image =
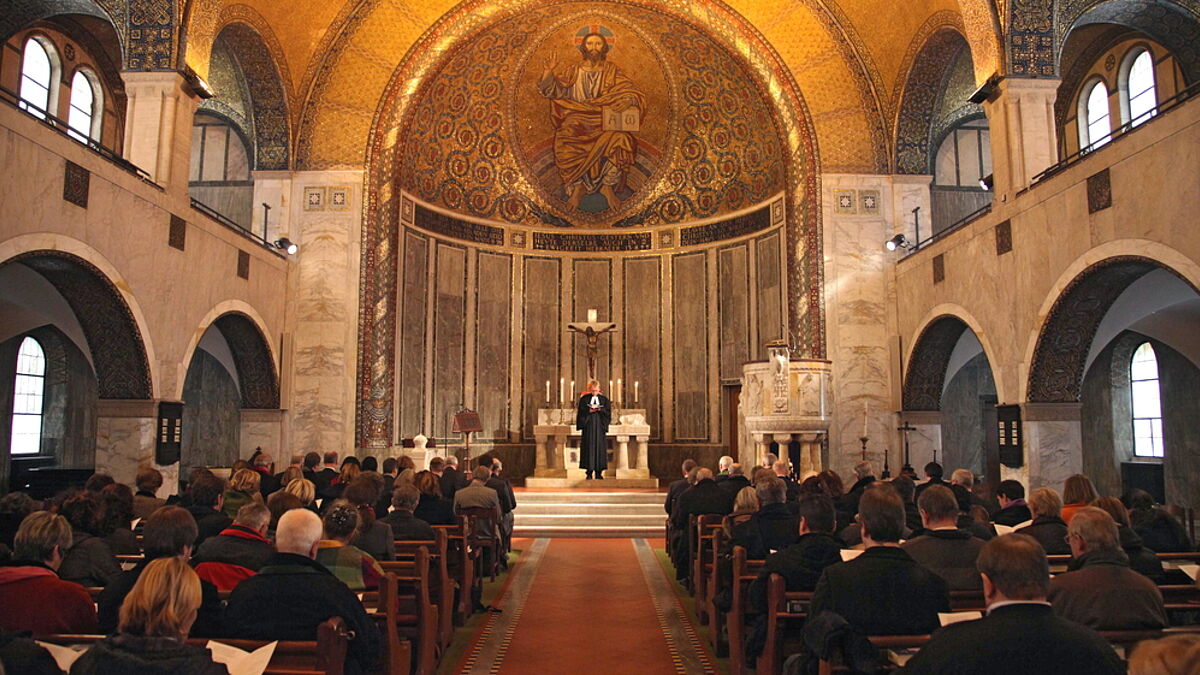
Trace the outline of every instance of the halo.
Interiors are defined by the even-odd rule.
[[[590,34],[599,34],[605,39],[610,49],[615,48],[616,44],[615,34],[607,26],[600,24],[588,24],[579,28],[574,36],[574,43],[577,47],[582,44],[584,38]]]

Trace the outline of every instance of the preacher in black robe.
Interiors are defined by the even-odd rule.
[[[587,473],[587,478],[602,478],[602,474],[607,468],[607,433],[611,418],[611,405],[609,399],[600,392],[598,383],[594,383],[591,389],[580,397],[578,404],[576,426],[582,433],[580,448],[580,465]]]

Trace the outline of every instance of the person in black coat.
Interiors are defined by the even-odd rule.
[[[323,532],[321,519],[306,509],[294,509],[282,515],[277,530],[277,552],[257,574],[241,582],[231,594],[224,619],[229,633],[245,639],[268,640],[315,640],[317,627],[331,617],[341,617],[356,637],[350,641],[346,663],[346,673],[366,673],[373,665],[380,650],[380,635],[375,623],[367,614],[362,603],[348,587],[313,559]]]
[[[873,486],[864,492],[859,504],[859,520],[866,551],[852,560],[832,565],[825,569],[815,589],[808,616],[815,617],[826,611],[838,614],[856,629],[867,635],[905,635],[930,633],[939,626],[938,612],[950,612],[949,595],[945,581],[913,560],[898,544],[904,528],[904,514],[902,500],[891,485],[883,483]]]
[[[1025,494],[1024,488],[1019,481],[1009,479],[1001,482],[996,489],[996,495],[1001,508],[993,514],[992,519],[994,523],[1011,527],[1032,519],[1032,514],[1024,498]]]
[[[412,514],[430,525],[454,525],[457,521],[453,508],[453,501],[443,498],[439,479],[437,475],[431,471],[418,472],[415,481],[415,486],[421,494],[418,503]],[[394,489],[389,495],[393,495]]]
[[[588,390],[578,400],[577,408],[576,429],[581,431],[579,466],[586,471],[586,479],[603,479],[603,473],[607,468],[607,456],[608,448],[607,433],[611,420],[612,409],[608,397],[601,393],[599,382],[592,378],[588,383]]]
[[[668,489],[664,505],[666,512],[668,516],[672,513],[673,507],[679,496],[692,485],[692,481],[688,478],[697,465],[695,460],[690,458],[683,461],[682,468],[683,477],[671,483]]]
[[[445,467],[440,478],[440,482],[442,497],[453,503],[454,495],[457,490],[465,487],[471,482],[466,474],[459,470],[457,457],[451,455],[445,459]]]
[[[984,618],[952,624],[937,631],[919,653],[907,663],[904,672],[916,675],[1001,672],[1007,675],[1118,675],[1126,670],[1110,645],[1093,630],[1057,617],[1046,601],[1049,584],[1049,574],[1046,553],[1034,539],[1020,534],[1010,534],[995,538],[984,546],[978,560],[988,612]]]
[[[1069,555],[1071,551],[1066,539],[1068,531],[1067,525],[1060,517],[1062,506],[1061,497],[1051,488],[1039,488],[1031,492],[1028,503],[1033,518],[1032,523],[1018,530],[1022,534],[1032,537],[1039,542],[1048,555]]]
[[[728,551],[735,546],[743,546],[747,551],[747,558],[756,560],[763,559],[772,551],[778,551],[792,544],[797,539],[799,530],[799,517],[791,512],[786,505],[786,488],[781,479],[769,477],[761,480],[755,488],[761,507],[747,520],[732,526],[727,546]],[[733,478],[723,483],[728,484]]]
[[[333,480],[339,476],[340,472],[338,469],[338,453],[335,451],[326,451],[323,456],[323,461],[324,465],[319,471],[315,471],[313,480],[317,495],[323,495],[328,489]]]
[[[737,495],[743,488],[751,486],[750,480],[744,475],[743,467],[739,463],[735,463],[730,466],[728,474],[725,479],[721,481],[717,481],[718,487],[722,489],[729,501],[731,510],[736,500]]]
[[[416,487],[406,484],[402,484],[393,489],[392,504],[394,509],[385,517],[380,520],[391,527],[394,539],[400,541],[426,541],[435,539],[435,534],[430,524],[414,516],[414,510],[421,496]]]
[[[1188,552],[1193,550],[1193,545],[1185,527],[1174,517],[1156,505],[1152,496],[1147,492],[1140,490],[1133,490],[1122,497],[1122,502],[1127,506],[1132,527],[1147,547],[1158,553],[1173,552]]]
[[[949,483],[943,480],[944,470],[942,466],[936,462],[929,462],[924,468],[927,481],[916,486],[916,498],[918,498],[923,490],[933,485],[941,485],[949,487]]]
[[[674,556],[676,567],[676,579],[687,579],[690,569],[689,525],[691,516],[707,514],[727,515],[730,511],[732,504],[725,493],[713,479],[711,469],[701,468],[697,472],[697,481],[695,485],[680,496],[670,520],[671,529],[680,535],[675,537]]]
[[[858,510],[858,503],[864,491],[877,480],[872,464],[864,460],[857,463],[853,469],[856,476],[856,481],[842,499],[842,508],[852,514],[856,514]]]
[[[220,500],[224,490],[224,481],[210,474],[199,476],[189,488],[190,505],[186,508],[196,521],[198,533],[194,546],[198,548],[203,541],[209,537],[215,536],[232,524],[232,520],[220,511]]]

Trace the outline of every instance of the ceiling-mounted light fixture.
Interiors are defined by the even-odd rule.
[[[285,237],[279,239],[274,242],[274,246],[279,249],[285,251],[289,255],[295,255],[298,251],[298,245]]]
[[[885,248],[889,251],[894,251],[898,249],[911,249],[915,248],[907,239],[903,233],[898,233],[890,239],[885,242]]]
[[[210,99],[216,96],[215,92],[208,83],[193,70],[189,67],[183,72],[183,76],[188,87],[194,95],[202,99]]]

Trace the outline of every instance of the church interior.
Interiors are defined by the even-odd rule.
[[[181,494],[200,468],[230,478],[233,463],[268,453],[277,473],[307,453],[405,461],[417,471],[456,455],[468,477],[482,456],[502,462],[504,483],[518,486],[509,567],[483,584],[483,597],[505,613],[443,612],[434,647],[411,637],[415,672],[553,671],[581,656],[556,646],[563,629],[597,630],[554,604],[557,596],[629,619],[612,634],[630,650],[594,657],[610,672],[744,672],[736,616],[715,608],[704,534],[691,544],[694,568],[680,586],[660,504],[688,458],[716,473],[783,459],[789,481],[834,471],[849,488],[864,461],[880,479],[921,472],[928,463],[969,471],[985,497],[1009,480],[1032,492],[1087,475],[1100,497],[1143,490],[1192,529],[1200,498],[1200,290],[1200,101],[1200,0],[331,0],[10,0],[0,11],[0,491],[47,499],[100,473],[132,487],[146,468],[160,472],[159,498]],[[593,379],[611,409],[603,481],[590,478],[575,411]],[[586,587],[569,567],[619,579],[624,605]],[[623,493],[600,525],[578,519]],[[684,518],[684,546],[706,530]],[[781,666],[760,657],[758,672]]]

